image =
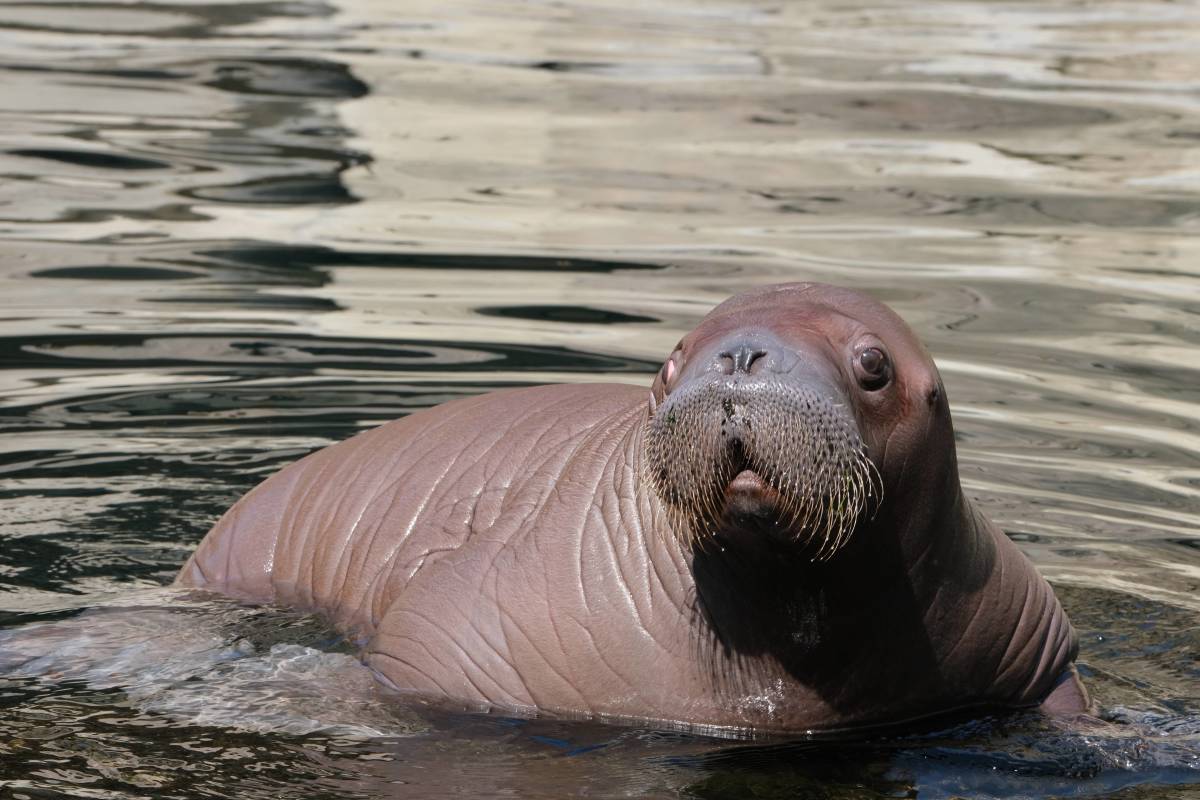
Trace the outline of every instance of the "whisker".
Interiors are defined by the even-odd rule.
[[[779,497],[775,526],[789,530],[797,540],[811,547],[813,561],[829,560],[846,546],[863,520],[873,518],[882,502],[883,481],[852,421],[842,409],[811,390],[757,385],[750,389],[715,379],[666,398],[648,420],[644,433],[647,482],[666,506],[673,533],[684,545],[693,546],[715,539],[725,521],[725,489],[741,469],[752,469]],[[736,451],[727,443],[734,435],[740,444]],[[731,404],[738,409],[736,417],[723,410]]]

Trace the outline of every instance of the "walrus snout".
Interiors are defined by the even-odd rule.
[[[680,534],[690,539],[731,534],[749,525],[769,530],[813,546],[814,557],[827,558],[844,544],[871,502],[879,497],[878,482],[854,417],[839,385],[824,370],[806,368],[807,359],[779,348],[763,347],[761,339],[714,349],[701,363],[705,368],[687,372],[647,421],[645,457],[653,487],[674,514]]]

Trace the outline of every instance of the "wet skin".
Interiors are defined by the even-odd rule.
[[[753,290],[717,306],[671,353],[649,390],[617,384],[555,385],[491,393],[416,413],[313,454],[275,474],[240,501],[213,528],[177,580],[249,600],[320,610],[362,644],[364,660],[395,688],[472,707],[641,720],[727,731],[856,732],[947,713],[1043,705],[1059,713],[1085,709],[1088,700],[1072,670],[1076,637],[1050,587],[1012,543],[976,509],[960,489],[948,403],[934,364],[909,328],[884,305],[851,290],[815,284],[790,284]]]

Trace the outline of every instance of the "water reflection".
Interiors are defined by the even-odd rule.
[[[1200,613],[1197,8],[1178,4],[18,3],[0,8],[0,634],[38,650],[30,625],[51,624],[69,661],[12,668],[0,681],[0,780],[19,792],[387,796],[397,785],[415,793],[684,796],[1186,796],[1199,782],[1196,614]],[[201,605],[147,604],[181,652],[172,673],[129,667],[155,637],[116,623],[108,605],[168,581],[211,522],[240,493],[294,457],[388,418],[503,385],[564,380],[645,381],[679,337],[710,306],[750,284],[801,279],[848,283],[872,292],[905,315],[935,355],[949,387],[966,487],[1054,581],[1083,636],[1081,666],[1111,725],[1047,730],[1037,719],[985,720],[936,732],[836,747],[746,745],[627,728],[380,706],[347,652],[311,621]],[[312,683],[252,728],[195,711]],[[382,739],[333,726],[343,705]],[[347,687],[324,705],[321,681]]]

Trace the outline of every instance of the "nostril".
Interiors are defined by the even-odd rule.
[[[764,350],[747,347],[742,347],[737,349],[720,353],[718,359],[721,370],[724,374],[745,373],[752,373],[756,367],[761,367],[761,361],[768,353]]]
[[[766,352],[762,350],[753,350],[751,351],[742,351],[748,353],[745,357],[745,364],[744,371],[748,372],[748,373],[753,371],[757,363],[766,356]]]

